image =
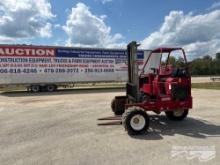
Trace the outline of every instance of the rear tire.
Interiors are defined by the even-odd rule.
[[[31,91],[35,93],[40,92],[40,86],[38,85],[33,85],[29,88],[31,88]]]
[[[131,107],[126,110],[122,117],[122,123],[125,129],[128,133],[130,135],[139,135],[144,133],[148,130],[149,126],[149,117],[145,111],[139,108],[135,107]]]
[[[178,121],[180,121],[186,118],[188,114],[188,109],[178,109],[176,110],[170,111],[166,111],[165,113],[167,117],[171,120]]]

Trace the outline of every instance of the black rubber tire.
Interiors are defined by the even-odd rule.
[[[114,98],[111,102],[111,108],[115,115],[122,115],[125,111],[125,105],[123,104],[119,101],[116,101],[118,100]]]
[[[49,92],[54,92],[56,89],[56,85],[47,85],[46,87],[46,91]]]
[[[39,90],[41,89],[39,85],[33,85],[30,87],[31,91],[32,92],[36,93],[41,91]]]
[[[169,118],[171,120],[176,121],[180,121],[186,118],[188,114],[188,109],[184,109],[183,111],[184,111],[182,115],[180,116],[176,116],[174,115],[174,111],[166,111],[165,113],[168,119]]]
[[[116,103],[115,97],[113,100],[112,98],[111,104],[111,108],[114,113],[115,111],[115,101]]]
[[[122,115],[124,112],[125,110],[123,105],[123,108],[120,104],[119,107],[118,105],[114,112],[115,115]]]
[[[148,131],[150,120],[148,114],[143,110],[137,107],[131,107],[126,110],[122,116],[122,123],[125,129],[128,133],[130,135],[138,135],[143,134]],[[131,120],[134,115],[141,115],[143,116],[145,120],[145,124],[142,129],[138,130],[136,130],[133,128],[132,128],[131,124]]]

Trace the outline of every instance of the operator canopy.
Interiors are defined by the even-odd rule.
[[[183,59],[184,63],[188,62],[186,60],[185,53],[183,49],[178,47],[179,48],[158,48],[151,51],[147,56],[144,67],[142,69],[142,73],[153,73],[152,67],[153,68],[159,69],[162,63],[163,60],[166,64],[167,66],[167,62],[171,55],[174,56],[178,55],[179,57],[179,58]]]

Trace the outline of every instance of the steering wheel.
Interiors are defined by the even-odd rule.
[[[178,68],[180,67],[177,68],[173,71],[172,76],[177,77],[186,77],[187,75],[187,70],[184,68]]]

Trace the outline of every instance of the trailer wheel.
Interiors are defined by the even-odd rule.
[[[148,130],[149,126],[149,117],[145,111],[141,109],[136,107],[133,107],[126,110],[122,117],[122,123],[125,129],[128,133],[130,135],[135,135],[142,134]]]
[[[33,85],[30,87],[32,92],[36,92],[34,93],[40,92],[40,86],[38,85]]]
[[[171,120],[178,121],[182,120],[186,118],[188,114],[188,109],[178,109],[176,110],[170,111],[166,111],[165,113],[167,117]]]
[[[47,85],[46,87],[46,91],[50,92],[54,92],[56,89],[56,85]]]

